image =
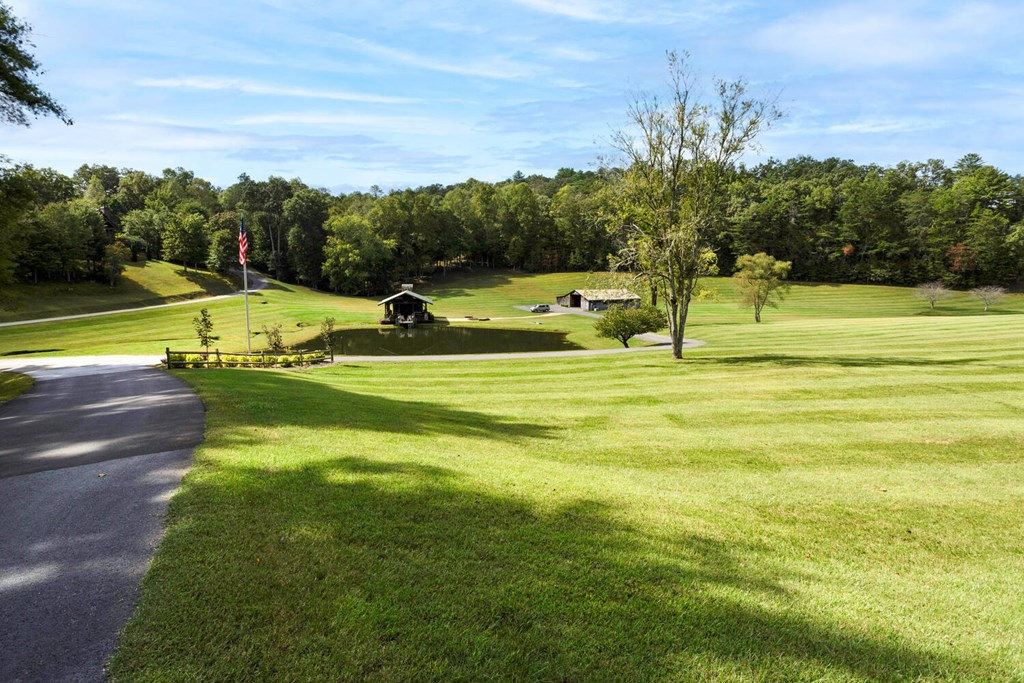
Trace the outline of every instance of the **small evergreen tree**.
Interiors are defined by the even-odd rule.
[[[212,320],[207,309],[203,308],[200,312],[200,315],[193,319],[193,325],[200,343],[208,353],[210,342],[212,339],[212,333],[213,325]]]
[[[324,343],[325,349],[329,352],[332,363],[334,359],[333,334],[336,321],[334,317],[325,317],[320,326],[320,336]]]

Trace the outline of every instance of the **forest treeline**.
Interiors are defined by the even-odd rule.
[[[223,272],[237,267],[237,232],[243,216],[250,236],[250,264],[283,280],[355,295],[385,292],[394,282],[429,274],[440,268],[471,264],[539,271],[602,270],[617,250],[624,218],[618,211],[618,172],[562,169],[552,177],[516,175],[497,184],[472,180],[449,186],[434,185],[385,193],[376,190],[340,195],[274,176],[260,182],[245,175],[223,190],[183,168],[165,170],[160,176],[102,165],[83,165],[70,177],[48,168],[6,164],[0,167],[0,276],[5,281],[111,279],[128,259],[159,258]],[[1015,284],[1024,271],[1024,177],[1010,175],[969,154],[950,167],[937,160],[885,168],[835,159],[796,158],[737,169],[728,191],[729,218],[717,229],[716,248],[720,272],[730,273],[739,255],[763,252],[792,263],[792,278],[806,281],[902,284],[941,281],[952,287]]]

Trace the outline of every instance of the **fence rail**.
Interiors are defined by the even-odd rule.
[[[177,368],[226,367],[284,367],[303,366],[321,363],[327,360],[327,354],[323,351],[273,352],[266,351],[249,353],[223,353],[218,349],[211,351],[175,351],[165,346],[165,363],[168,369]],[[330,359],[333,361],[333,352]]]

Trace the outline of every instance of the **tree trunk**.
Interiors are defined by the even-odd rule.
[[[761,321],[760,314],[760,310],[759,308],[755,308],[755,321],[758,323],[762,322]]]

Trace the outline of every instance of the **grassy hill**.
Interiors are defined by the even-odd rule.
[[[207,405],[207,438],[169,512],[169,530],[144,583],[142,600],[111,665],[113,680],[823,680],[1020,680],[1024,667],[1024,529],[1019,522],[1024,503],[1024,317],[1019,296],[987,316],[965,297],[942,305],[944,316],[919,315],[927,306],[899,288],[801,286],[759,326],[731,303],[728,282],[721,280],[718,300],[695,305],[693,335],[710,342],[674,363],[665,351],[619,356],[479,362],[352,363],[305,371],[182,371]],[[578,286],[563,276],[498,276],[482,288],[470,277],[428,289],[448,312],[492,315]],[[286,288],[265,295],[296,318],[321,316],[325,299]],[[373,312],[373,303],[330,298],[354,325]]]
[[[159,261],[144,261],[137,263],[128,263],[121,280],[115,287],[92,281],[79,281],[71,283],[57,282],[15,285],[9,289],[18,301],[17,310],[0,312],[0,322],[35,319],[141,307],[230,293],[239,288],[228,278],[205,271],[188,270],[187,274],[180,265]]]

